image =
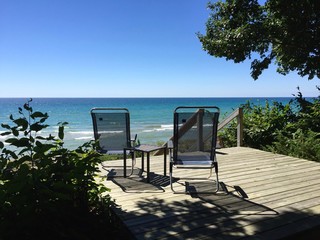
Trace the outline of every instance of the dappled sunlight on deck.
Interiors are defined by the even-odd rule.
[[[239,147],[235,148],[220,149],[217,156],[219,164],[220,180],[226,187],[229,192],[216,194],[210,193],[210,187],[215,188],[207,181],[191,183],[195,190],[190,194],[175,194],[171,191],[168,181],[168,176],[163,176],[163,156],[151,157],[151,184],[145,182],[146,172],[142,173],[137,168],[131,177],[125,179],[121,177],[110,178],[104,181],[105,185],[111,189],[110,194],[118,206],[113,210],[136,239],[234,239],[251,236],[261,239],[276,239],[289,236],[312,228],[320,225],[320,167],[319,163],[248,148]],[[178,181],[173,184],[176,189],[184,190],[186,181]],[[122,160],[105,162],[105,166],[122,165]],[[191,170],[193,176],[206,174],[205,170]],[[176,174],[186,177],[187,170],[181,172],[177,169]],[[103,169],[102,175],[107,175],[112,167]],[[209,193],[197,193],[197,189],[207,189]],[[141,166],[140,159],[137,159],[136,168]]]

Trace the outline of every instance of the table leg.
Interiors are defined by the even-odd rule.
[[[167,162],[167,148],[164,148],[164,176],[166,176]]]
[[[147,181],[149,184],[150,180],[150,154],[151,153],[147,152]]]
[[[144,152],[141,152],[141,167],[143,173],[144,171]]]
[[[125,148],[123,153],[124,155],[124,178],[126,178],[126,149]]]

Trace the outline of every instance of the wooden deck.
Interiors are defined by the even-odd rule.
[[[132,234],[132,238],[141,239],[235,239],[242,238],[265,239],[278,239],[291,236],[320,226],[320,167],[319,163],[243,147],[232,148],[220,149],[218,156],[220,179],[226,186],[229,192],[215,195],[211,193],[207,194],[196,193],[190,194],[174,194],[171,190],[169,184],[169,178],[163,176],[163,156],[151,157],[151,165],[152,179],[151,184],[144,183],[135,171],[133,176],[127,179],[116,177],[103,183],[111,189],[110,195],[119,206],[115,211],[123,223]],[[206,176],[208,172],[204,170],[176,170],[177,176]],[[111,170],[110,174],[121,174],[114,166],[121,165],[123,161],[108,161]],[[201,182],[194,183],[195,188],[210,191],[208,181]],[[185,181],[181,180],[175,184],[176,190],[185,190]],[[136,167],[141,166],[138,158]],[[143,173],[144,178],[147,173]],[[101,174],[106,175],[105,171]]]

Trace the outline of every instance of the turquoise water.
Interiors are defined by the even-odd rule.
[[[227,113],[231,113],[235,109],[249,100],[257,104],[265,104],[266,99],[270,101],[275,101],[287,103],[291,98],[197,98],[34,98],[31,105],[34,111],[48,112],[49,118],[46,123],[51,126],[40,133],[47,136],[50,133],[57,135],[57,122],[67,122],[69,123],[65,130],[65,146],[72,149],[93,138],[92,122],[90,114],[90,109],[94,107],[123,107],[128,108],[130,112],[131,132],[138,134],[138,139],[143,143],[155,144],[160,141],[166,141],[172,136],[173,124],[173,112],[176,107],[181,106],[197,106],[214,105],[219,107],[221,111],[220,120],[222,120]],[[28,99],[16,98],[0,98],[0,123],[8,123],[10,113],[18,118],[18,107],[22,107]],[[4,141],[5,137],[0,136],[0,141]],[[0,133],[6,129],[0,128]]]

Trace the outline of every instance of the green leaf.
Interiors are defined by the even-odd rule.
[[[51,141],[51,140],[55,140],[55,136],[52,136],[50,133],[49,135],[46,139],[46,140]]]
[[[27,103],[25,103],[23,107],[25,107],[23,108],[29,112],[32,112],[32,110],[33,112],[32,107],[29,106],[29,102]]]
[[[11,143],[11,145],[18,147],[26,147],[30,146],[30,143],[28,138],[22,138],[18,139],[12,140],[10,141]]]
[[[29,168],[28,164],[24,164],[26,163],[22,164],[21,164],[19,169],[19,173],[23,175],[25,175],[29,174],[30,166]]]
[[[18,159],[18,157],[13,151],[9,151],[8,154],[11,155],[12,158],[14,159]]]
[[[49,126],[48,125],[44,125],[40,124],[37,122],[31,125],[30,126],[30,130],[38,132],[39,131],[40,131],[45,128]]]
[[[27,148],[23,148],[19,153],[19,155],[21,155],[26,152],[31,151]],[[31,160],[31,157],[28,155],[25,156],[19,159],[21,160],[26,159]]]
[[[58,122],[59,127],[60,126],[64,126],[68,125],[68,122]]]
[[[0,149],[4,148],[4,143],[0,141]]]
[[[10,130],[12,128],[7,124],[1,124],[2,127]]]
[[[2,136],[10,135],[12,133],[10,132],[4,132],[0,134]]]
[[[44,123],[47,119],[49,117],[43,117],[45,118],[41,118],[39,121],[40,123]]]
[[[64,137],[64,126],[59,126],[59,129],[58,136],[62,141]]]
[[[39,141],[34,142],[36,143],[36,146],[41,147],[42,147],[43,144]]]
[[[18,140],[18,138],[9,138],[5,140],[5,142],[10,144]]]
[[[20,118],[13,121],[13,122],[17,124],[19,126],[21,126],[23,131],[27,129],[28,127],[28,121],[24,118]]]
[[[43,113],[39,111],[37,111],[33,113],[29,116],[34,119],[35,118],[47,118],[48,117],[47,113]]]
[[[47,140],[47,138],[41,136],[37,136],[34,138],[41,140]]]
[[[17,129],[13,128],[12,130],[12,134],[17,137],[18,135],[19,137],[19,131]]]

